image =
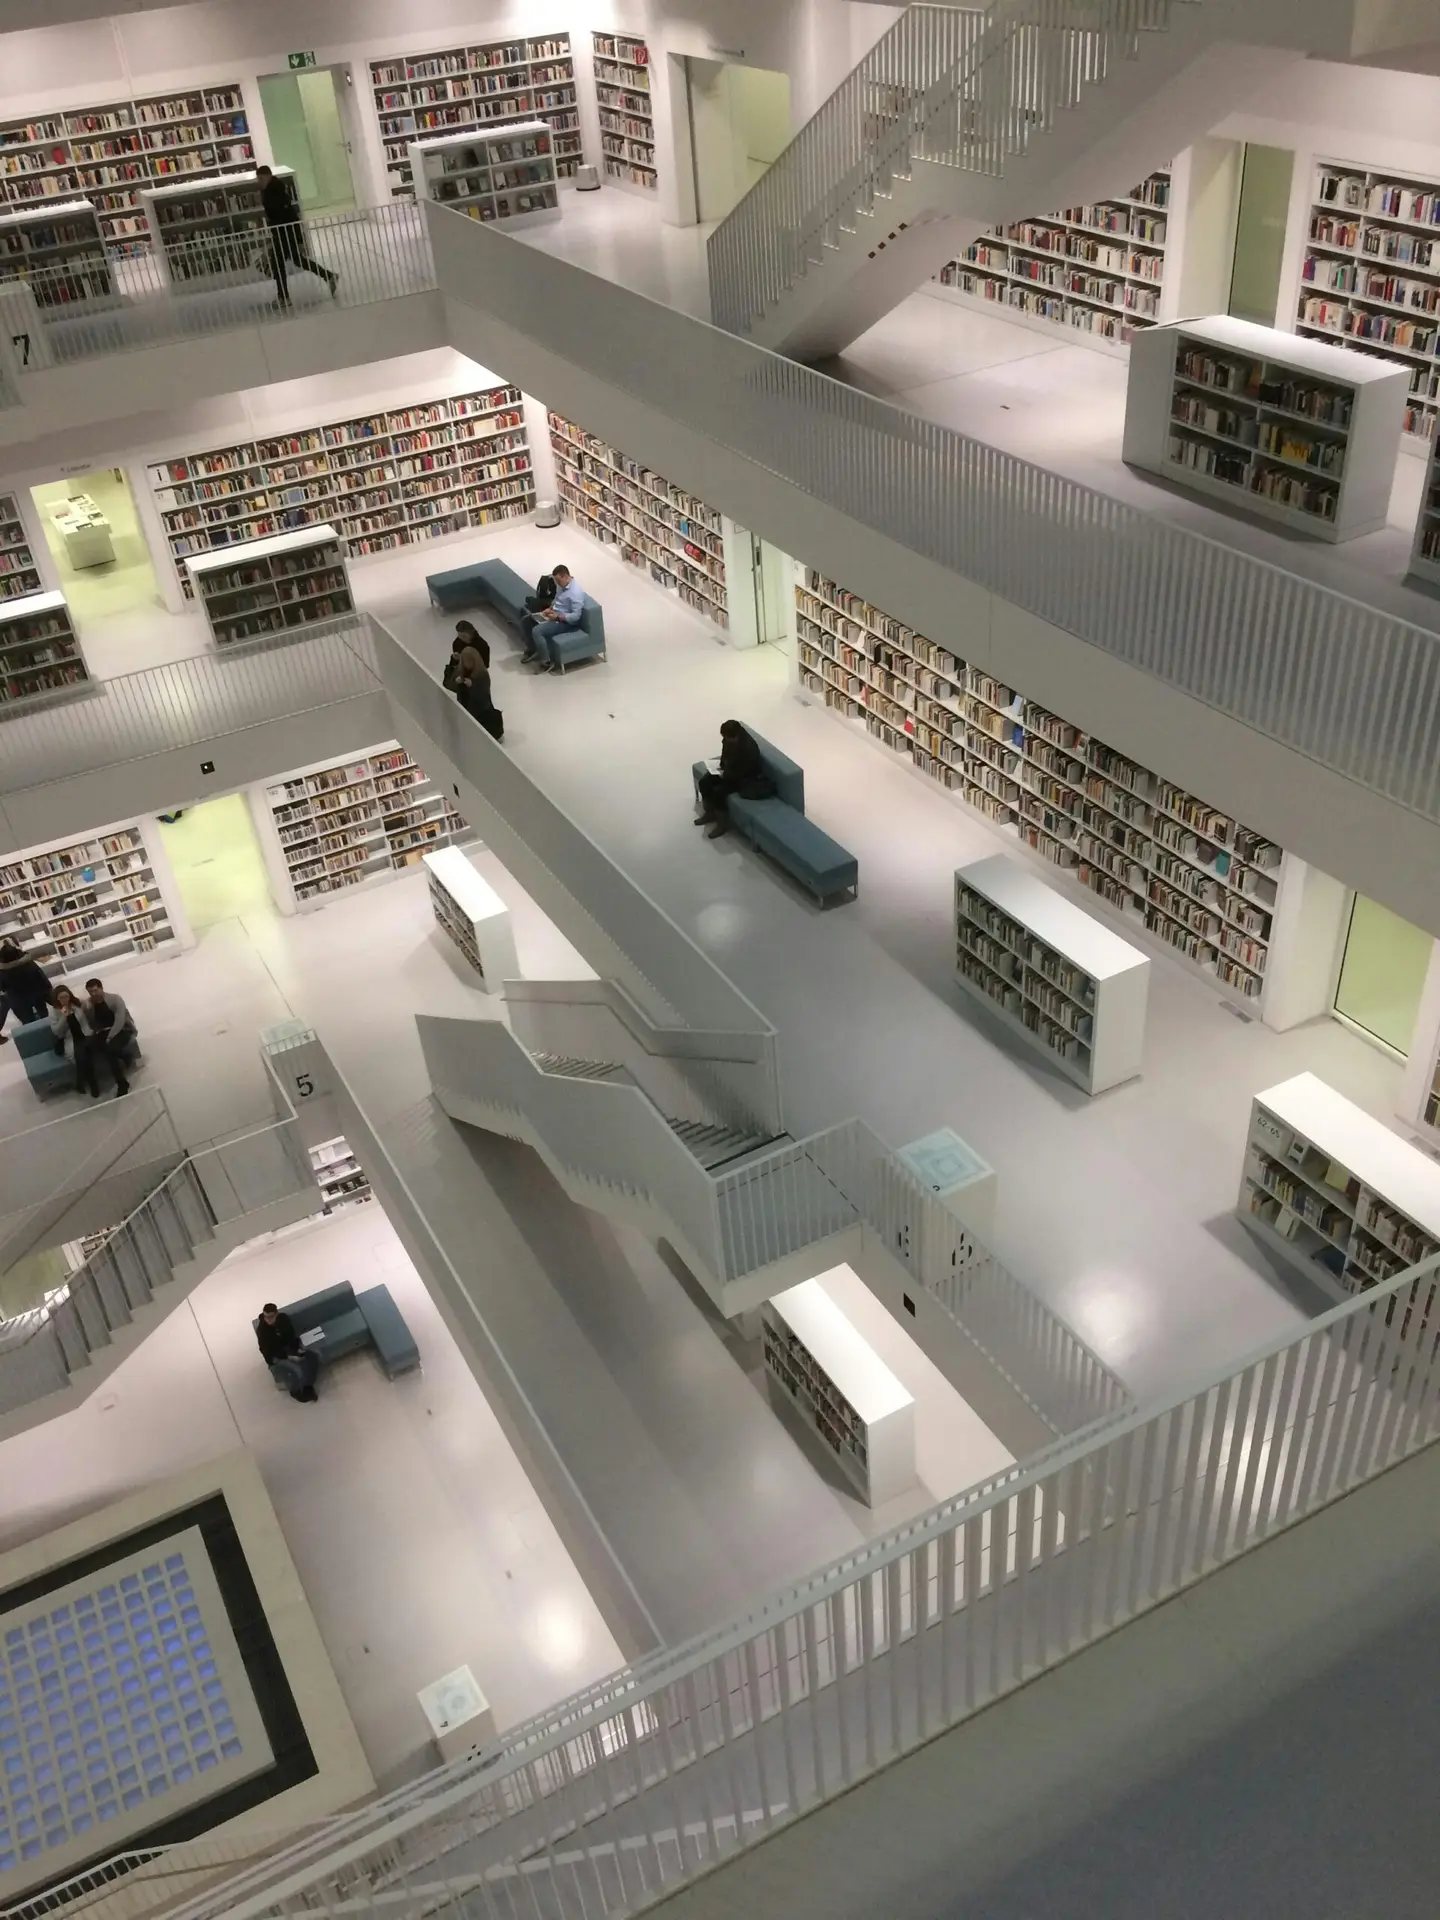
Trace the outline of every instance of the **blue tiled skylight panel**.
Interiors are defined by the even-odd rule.
[[[133,1556],[0,1618],[0,1895],[90,1855],[120,1850],[128,1837],[268,1764],[271,1757],[199,1531],[192,1528],[144,1554]]]

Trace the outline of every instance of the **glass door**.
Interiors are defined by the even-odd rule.
[[[1408,1058],[1434,941],[1432,934],[1409,923],[1379,903],[1357,893],[1354,899],[1334,1005],[1337,1016],[1403,1058]]]
[[[1288,150],[1249,143],[1245,145],[1228,311],[1233,316],[1269,327],[1276,324],[1295,155]]]

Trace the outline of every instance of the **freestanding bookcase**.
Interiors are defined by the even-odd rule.
[[[1124,459],[1192,490],[1325,540],[1339,543],[1377,530],[1385,525],[1408,401],[1409,375],[1383,360],[1226,316],[1154,327],[1132,341],[1123,450]]]
[[[186,566],[218,647],[290,632],[355,610],[341,541],[334,527],[323,525],[240,544],[188,558]]]
[[[175,288],[211,287],[219,280],[249,278],[258,254],[263,254],[269,244],[259,181],[253,170],[176,182],[143,191],[140,196],[156,258],[161,261],[167,278]],[[277,165],[273,173],[293,184],[293,171]]]
[[[418,192],[473,219],[515,226],[540,224],[560,219],[554,137],[546,121],[536,119],[510,125],[501,130],[482,131],[459,136],[437,136],[414,142],[409,149],[409,167]]]
[[[1416,528],[1409,571],[1415,577],[1440,586],[1440,459],[1440,437],[1431,446]]]
[[[26,278],[41,309],[53,309],[114,298],[116,290],[96,207],[85,198],[56,202],[41,202],[27,209],[0,214],[0,279]]]
[[[0,712],[19,702],[35,700],[82,686],[90,677],[63,592],[53,590],[0,600]]]
[[[762,1335],[767,1382],[790,1403],[831,1454],[868,1505],[877,1506],[914,1486],[916,1478],[914,1399],[817,1281],[812,1278],[773,1297],[762,1309]]]
[[[432,905],[438,925],[461,951],[487,991],[500,992],[506,980],[521,978],[509,909],[460,848],[451,846],[423,855]]]
[[[1335,1297],[1347,1297],[1388,1280],[1440,1250],[1440,1165],[1309,1072],[1256,1095],[1252,1105],[1237,1213],[1261,1241]],[[1432,1309],[1437,1276],[1432,1274],[1417,1284]]]
[[[1151,961],[1007,857],[999,854],[958,870],[955,877],[957,972],[962,989],[981,1001],[1030,1044],[1039,1048],[1090,1095],[1140,1075]]]

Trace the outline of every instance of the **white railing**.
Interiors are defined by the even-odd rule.
[[[859,1222],[863,1231],[943,1307],[953,1325],[1053,1434],[1063,1435],[1133,1406],[1125,1387],[1084,1343],[914,1176],[874,1132],[856,1119],[751,1160],[740,1170],[716,1177],[726,1277],[749,1272]]]
[[[766,537],[796,547],[819,502],[884,537],[1402,806],[1440,821],[1440,637],[1418,625],[878,400],[433,204],[426,209],[457,345],[478,355],[490,350],[494,326],[512,379],[541,381],[558,360],[635,402],[630,454],[663,465],[645,443],[647,421],[664,422],[663,471],[748,527],[755,523],[754,472],[761,469],[795,491],[795,526],[766,525]],[[924,627],[924,609],[906,612],[902,568],[887,611]],[[728,448],[750,472],[716,456]]]
[[[782,1126],[773,1047],[766,1036],[742,1032],[704,1032],[678,1025],[661,1025],[651,1020],[616,981],[598,979],[549,982],[522,980],[505,983],[506,1007],[511,1029],[528,1050],[609,1062],[625,1068],[668,1118],[721,1124],[763,1137],[777,1133]]]
[[[25,372],[311,314],[368,305],[434,289],[435,275],[424,224],[415,202],[395,201],[380,206],[315,219],[296,226],[197,239],[174,239],[161,249],[126,256],[114,248],[72,258],[60,267],[29,268],[24,276],[34,301],[32,326],[13,340],[23,404]]]
[[[215,650],[112,679],[87,682],[71,701],[8,717],[0,706],[0,794],[13,793],[195,744],[376,691],[366,623],[357,615],[308,630],[299,637],[262,647]]]
[[[708,243],[713,318],[730,331],[744,334],[837,242],[838,234],[918,161],[994,176],[1105,77],[1116,61],[1134,57],[1142,33],[1167,27],[1175,0],[994,0],[984,11],[927,5],[912,5],[848,76],[713,233]]]
[[[161,1091],[153,1087],[137,1089],[130,1099],[93,1104],[0,1139],[0,1275],[23,1257],[45,1228],[39,1224],[49,1214],[61,1215],[76,1197],[124,1162],[133,1167],[168,1153],[177,1159],[183,1149]]]
[[[333,1824],[328,1852],[323,1829],[172,1911],[172,1920],[244,1920],[338,1910],[359,1916],[454,1911],[482,1920],[511,1920],[522,1911],[562,1920],[636,1914],[732,1853],[832,1799],[885,1766],[1440,1437],[1440,1350],[1436,1322],[1435,1257],[1162,1407],[1112,1420],[977,1488],[825,1570],[726,1629],[647,1661],[502,1740],[481,1758],[443,1769]],[[185,1848],[167,1851],[178,1871]]]

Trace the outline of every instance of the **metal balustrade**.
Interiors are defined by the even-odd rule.
[[[816,502],[1272,739],[1432,821],[1440,821],[1440,637],[1405,619],[1127,504],[975,439],[904,411],[435,205],[427,207],[441,284],[454,312],[469,301],[477,325],[458,330],[474,347],[497,322],[510,349],[508,371],[523,384],[531,346],[550,364],[557,358],[637,401],[637,419],[667,423],[666,472],[748,526],[756,525],[753,480],[738,485],[707,441],[794,488],[808,519]],[[694,436],[695,465],[687,469],[676,428]],[[783,545],[784,531],[760,528]]]
[[[202,742],[376,691],[368,627],[362,616],[349,616],[307,629],[301,637],[253,647],[218,649],[112,679],[90,683],[73,699],[0,719],[0,795],[17,792]]]
[[[23,378],[25,372],[316,313],[368,305],[434,289],[435,275],[423,219],[415,202],[393,201],[383,205],[315,219],[293,227],[168,241],[164,248],[130,255],[112,246],[100,260],[28,269],[24,277],[34,301],[29,331],[15,334],[15,368]],[[296,263],[309,260],[337,278],[333,294],[326,280]],[[277,257],[284,265],[288,306],[278,301]]]
[[[462,1913],[474,1920],[513,1920],[522,1912],[565,1920],[637,1914],[715,1864],[801,1816],[1440,1437],[1440,1349],[1435,1256],[1159,1408],[1109,1419],[836,1562],[725,1629],[660,1653],[504,1736],[495,1746],[298,1837],[240,1873],[171,1908],[172,1920],[257,1920],[258,1915]],[[162,1850],[167,1875],[214,1862],[205,1842]],[[63,1889],[25,1914],[60,1910]]]
[[[984,11],[927,5],[911,6],[842,83],[712,234],[708,243],[713,318],[717,324],[742,335],[836,247],[840,235],[919,161],[994,177],[1105,78],[1118,60],[1134,59],[1143,33],[1165,30],[1177,0],[994,0]]]

